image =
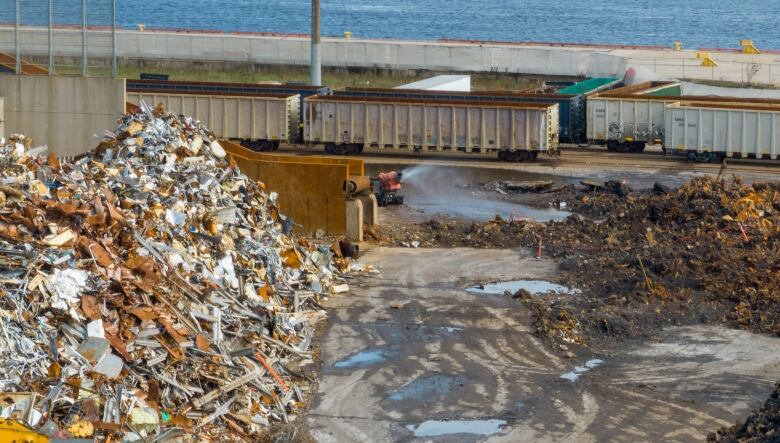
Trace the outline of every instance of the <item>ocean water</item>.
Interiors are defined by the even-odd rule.
[[[759,48],[780,49],[780,31],[778,27],[780,1],[772,0],[445,0],[321,0],[323,35],[342,35],[344,31],[351,31],[355,37],[414,39],[431,39],[444,38],[513,41],[584,42],[589,43],[671,45],[674,40],[681,40],[685,47],[737,47],[740,38],[752,38]],[[310,1],[306,0],[117,0],[117,19],[120,26],[133,27],[140,22],[151,28],[183,28],[251,32],[308,33],[310,24]],[[46,23],[46,0],[22,0],[22,22],[30,25]],[[76,0],[55,0],[55,20],[60,23],[80,23],[80,2]],[[110,2],[106,0],[88,0],[90,24],[110,24]],[[0,0],[0,23],[14,22],[14,0]]]

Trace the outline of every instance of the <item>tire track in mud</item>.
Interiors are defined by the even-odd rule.
[[[410,428],[428,420],[466,420],[501,419],[508,425],[489,436],[474,434],[443,435],[433,441],[526,441],[697,441],[722,424],[735,418],[723,401],[726,394],[704,393],[691,382],[699,374],[710,375],[701,382],[712,382],[722,376],[726,365],[718,362],[733,353],[734,345],[717,344],[734,338],[730,336],[709,341],[703,351],[695,346],[704,338],[685,331],[667,334],[670,347],[637,344],[613,350],[602,365],[581,374],[575,383],[560,377],[593,355],[562,360],[531,332],[529,312],[518,302],[507,297],[469,294],[464,289],[470,282],[549,278],[556,270],[554,262],[536,260],[521,252],[504,250],[376,248],[364,258],[382,272],[380,277],[358,278],[351,294],[328,301],[334,307],[321,346],[324,363],[319,387],[308,417],[313,436],[320,441],[414,441]],[[760,368],[750,367],[742,370],[745,383],[759,368],[767,379],[774,377],[768,359]],[[737,399],[762,398],[762,381]],[[780,351],[773,342],[762,343],[757,352]]]

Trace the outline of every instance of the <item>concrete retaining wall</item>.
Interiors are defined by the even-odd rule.
[[[595,51],[578,48],[517,46],[451,42],[377,40],[324,38],[322,44],[322,60],[324,66],[374,68],[399,70],[414,69],[466,72],[501,72],[544,75],[583,76],[587,74],[590,54]],[[118,56],[126,59],[244,62],[263,64],[308,65],[310,55],[309,38],[297,36],[277,36],[150,31],[143,32],[123,30],[117,34]],[[54,36],[55,42],[54,55],[60,57],[79,57],[81,53],[81,32],[76,29],[57,29]],[[24,56],[45,56],[47,52],[48,33],[43,28],[24,28],[21,33],[22,48]],[[110,35],[104,31],[89,31],[88,38],[90,57],[97,58],[111,57]],[[13,28],[0,28],[0,52],[14,52]],[[624,72],[609,73],[620,76]]]
[[[8,133],[23,133],[33,138],[35,144],[45,144],[49,146],[50,151],[58,155],[77,155],[95,147],[105,130],[115,128],[117,116],[124,112],[125,104],[125,79],[34,76],[19,76],[7,74],[0,74],[0,96],[4,97],[5,128]]]
[[[776,53],[748,54],[725,50],[713,52],[718,68],[701,67],[695,50],[674,51],[670,48],[528,43],[504,43],[457,41],[419,41],[329,38],[322,39],[322,64],[328,67],[391,70],[395,71],[422,70],[441,72],[492,72],[548,76],[583,77],[623,76],[627,68],[632,67],[647,80],[655,79],[684,78],[750,83],[780,84],[780,64]],[[309,37],[296,35],[232,34],[226,33],[120,30],[117,35],[119,60],[132,63],[199,68],[206,64],[309,65]],[[77,29],[56,29],[54,55],[59,60],[81,60],[81,32]],[[22,53],[25,59],[34,60],[47,55],[48,30],[41,28],[23,28],[21,32]],[[110,33],[104,30],[88,31],[90,66],[106,66],[111,53]],[[0,52],[14,52],[14,28],[0,25]]]

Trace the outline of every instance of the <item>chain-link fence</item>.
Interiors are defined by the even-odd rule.
[[[116,76],[115,33],[116,0],[0,0],[0,71],[40,73],[41,68],[60,75]],[[66,47],[71,48],[75,45],[80,45],[82,49],[78,55],[58,49]]]

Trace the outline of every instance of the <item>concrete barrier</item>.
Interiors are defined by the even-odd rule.
[[[115,128],[117,116],[124,112],[125,104],[125,79],[64,77],[54,76],[19,76],[7,74],[0,74],[0,95],[4,96],[5,129],[10,133],[23,133],[33,138],[34,144],[47,144],[50,151],[58,155],[77,155],[94,148],[105,130]]]
[[[439,71],[476,72],[501,72],[546,75],[581,76],[586,73],[589,51],[579,48],[543,47],[478,44],[455,42],[322,38],[322,61],[324,66],[350,68],[354,67],[398,70],[423,69]],[[304,36],[275,36],[243,34],[120,30],[117,34],[118,57],[128,59],[205,62],[240,62],[260,64],[308,65],[310,56],[309,39]],[[53,56],[77,59],[81,54],[81,31],[77,29],[55,29]],[[24,56],[47,56],[47,30],[43,28],[24,27],[20,33]],[[88,35],[90,62],[111,56],[110,34],[103,30],[89,30]],[[0,52],[14,52],[13,28],[0,27]]]
[[[0,96],[0,138],[4,138],[5,137],[4,126],[4,98]]]
[[[357,242],[362,242],[364,239],[363,235],[364,217],[364,210],[362,202],[360,199],[351,199],[346,202],[346,235],[347,239]]]
[[[676,51],[671,48],[643,46],[493,42],[442,40],[430,41],[392,40],[326,37],[322,42],[322,64],[327,67],[396,70],[426,70],[446,72],[487,72],[582,77],[623,76],[627,68],[633,67],[653,77],[645,79],[684,78],[770,84],[780,83],[780,66],[776,52],[766,51],[761,54],[747,54],[726,50],[712,51],[719,67],[713,69],[701,67],[695,50]],[[309,65],[309,37],[300,35],[200,32],[196,31],[132,30],[118,30],[117,35],[118,58],[133,64],[183,67],[198,67],[207,64],[230,66],[237,64],[262,65]],[[72,28],[59,28],[54,31],[53,55],[59,60],[78,64],[81,56],[81,30]],[[23,57],[45,62],[48,52],[48,32],[45,28],[23,27],[20,33]],[[111,49],[111,33],[104,29],[88,30],[90,66],[108,65]],[[0,25],[0,52],[14,53],[14,27]]]

